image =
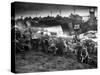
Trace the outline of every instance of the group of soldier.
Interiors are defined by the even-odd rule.
[[[78,61],[81,62],[88,62],[89,57],[90,59],[90,54],[93,53],[94,53],[95,47],[95,45],[90,42],[85,40],[84,42],[81,42],[80,39],[79,39],[76,37],[72,38],[74,39],[70,41],[65,40],[62,38],[48,37],[50,36],[36,38],[32,38],[32,33],[29,29],[23,32],[23,34],[20,30],[16,29],[18,30],[15,30],[15,36],[16,34],[15,41],[14,40],[16,47],[16,52],[20,52],[20,55],[21,53],[23,59],[25,59],[25,51],[33,50],[35,51],[39,51],[43,52],[47,54],[60,55],[64,55],[68,52],[70,51],[71,52],[75,54],[77,58]]]

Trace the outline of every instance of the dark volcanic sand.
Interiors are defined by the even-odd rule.
[[[70,57],[68,56],[57,56],[46,54],[41,52],[37,52],[31,51],[29,53],[28,51],[25,55],[25,60],[22,59],[19,53],[18,55],[17,53],[16,58],[16,72],[19,73],[34,72],[39,72],[52,71],[56,71],[67,70],[71,70],[84,69],[88,69],[95,68],[90,65],[77,62],[76,58],[75,57],[75,56]]]

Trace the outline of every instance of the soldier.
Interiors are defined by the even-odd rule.
[[[20,45],[18,47],[20,48],[20,52],[22,59],[25,59],[25,42],[24,38],[21,38],[20,41]]]
[[[43,39],[39,38],[38,45],[38,51],[42,51],[42,40]]]
[[[42,51],[45,52],[45,40],[42,39],[41,43],[42,47]]]
[[[49,49],[50,52],[53,52],[54,56],[56,54],[57,50],[56,44],[55,43],[51,43],[53,44],[50,44]]]
[[[82,47],[80,43],[77,43],[77,46],[75,48],[77,51],[77,58],[78,62],[81,62],[81,53]]]
[[[45,39],[44,42],[44,50],[47,54],[48,53],[48,49],[49,45],[48,39]]]
[[[81,52],[81,62],[84,63],[84,62],[87,63],[88,62],[89,54],[88,55],[87,47],[83,46],[83,48]]]

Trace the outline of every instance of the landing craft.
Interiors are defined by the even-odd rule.
[[[57,35],[58,38],[61,38],[67,40],[73,40],[73,36],[74,38],[73,34],[72,36],[63,34],[61,35]]]

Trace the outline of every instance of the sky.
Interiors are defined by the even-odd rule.
[[[61,12],[61,16],[67,16],[68,17],[71,13],[80,15],[81,16],[89,16],[89,10],[90,6],[80,6],[68,5],[64,5],[50,4],[36,3],[31,3],[19,2],[15,2],[15,18],[20,18],[21,16],[26,17],[40,17],[41,16],[42,17],[49,16],[47,15],[52,16],[60,15]],[[95,6],[95,14],[97,17],[97,9]],[[75,13],[74,11],[75,8]]]

